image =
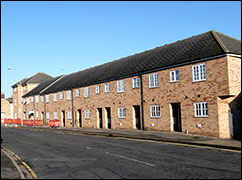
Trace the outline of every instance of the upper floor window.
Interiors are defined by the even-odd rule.
[[[49,95],[46,95],[46,102],[47,102],[51,101],[49,99]]]
[[[89,91],[89,87],[85,87],[84,90],[84,97],[89,97],[90,93]]]
[[[177,70],[173,71],[171,71],[170,74],[170,82],[175,82],[179,81],[179,71]]]
[[[208,117],[208,103],[206,102],[197,102],[199,103],[194,103],[195,113],[195,117]]]
[[[17,100],[15,98],[14,103],[14,105],[17,106]]]
[[[150,74],[149,76],[150,88],[159,87],[159,77],[158,73],[154,73],[156,74]]]
[[[14,92],[18,91],[17,90],[17,88],[14,88]]]
[[[76,89],[76,97],[79,97],[80,95],[80,89]]]
[[[41,96],[41,102],[44,102],[44,96]]]
[[[118,108],[118,118],[126,118],[126,108],[125,107],[122,107]]]
[[[28,96],[27,98],[27,104],[29,104],[30,103],[29,98]]]
[[[139,88],[139,83],[140,79],[138,78],[134,78],[133,81],[133,88]]]
[[[31,102],[34,102],[34,97],[31,97]]]
[[[110,84],[105,84],[105,92],[110,92]]]
[[[53,96],[53,101],[56,102],[57,100],[57,93],[54,93]]]
[[[193,81],[201,81],[206,80],[206,65],[204,64],[198,64],[200,65],[196,65],[192,66],[193,72]]]
[[[70,100],[71,98],[71,90],[68,90],[67,93],[67,100]]]
[[[119,80],[117,83],[117,92],[120,93],[125,91],[125,85],[124,80]]]
[[[60,99],[63,99],[64,97],[64,93],[62,91],[60,94]]]
[[[37,104],[39,101],[39,96],[35,96],[35,100]]]
[[[96,88],[96,94],[100,94],[100,85],[97,85]]]
[[[24,86],[24,90],[26,90],[26,86]]]
[[[85,110],[85,118],[88,119],[90,118],[90,110],[88,109],[89,110]]]
[[[150,107],[151,113],[151,117],[155,118],[160,117],[160,105],[153,105],[151,106]]]

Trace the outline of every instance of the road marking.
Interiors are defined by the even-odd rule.
[[[7,148],[5,147],[3,147],[3,149],[9,152],[13,155],[18,159],[21,161],[21,162],[27,169],[33,177],[35,179],[37,179],[38,178],[36,174],[34,172],[30,167],[31,166],[29,166],[16,154]]]
[[[124,156],[112,154],[108,152],[106,152],[106,154],[110,154],[110,155],[114,156],[128,160],[143,164],[148,166],[155,167],[155,166],[156,165],[152,164],[138,160],[131,158],[126,157]]]
[[[241,153],[241,151],[237,150],[226,149],[222,148],[211,147],[207,146],[195,145],[182,143],[174,142],[166,142],[151,140],[138,139],[130,138],[120,137],[116,137],[119,139],[133,140],[136,141],[150,142],[157,143],[161,143],[173,145],[184,146],[193,147],[207,149],[212,149],[231,152]]]
[[[4,149],[5,148],[1,149],[1,150],[4,154],[8,156],[8,157],[12,162],[18,171],[20,175],[21,179],[26,179],[21,169],[15,161]]]

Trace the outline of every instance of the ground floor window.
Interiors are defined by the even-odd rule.
[[[161,116],[160,113],[160,105],[153,105],[151,106],[150,107],[151,113],[151,117],[154,118],[160,117]]]
[[[126,108],[125,107],[122,107],[118,108],[118,118],[126,118]]]
[[[208,103],[206,102],[197,102],[199,103],[194,103],[195,113],[195,117],[208,117]]]
[[[72,111],[68,111],[68,119],[72,119]]]
[[[85,118],[88,119],[90,118],[90,110],[85,110]]]

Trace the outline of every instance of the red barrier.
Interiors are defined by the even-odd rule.
[[[60,120],[50,120],[49,122],[49,126],[53,128],[54,127],[60,127]]]

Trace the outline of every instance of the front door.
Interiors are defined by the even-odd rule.
[[[182,132],[182,128],[181,117],[181,110],[180,103],[173,103],[171,104],[172,108],[172,112],[173,124],[173,130],[178,132]]]
[[[65,127],[65,112],[66,111],[62,110],[62,119],[63,127]]]
[[[78,109],[79,121],[79,126],[81,129],[82,125],[82,122],[81,109]]]
[[[137,130],[141,130],[141,125],[140,110],[140,106],[134,106],[135,118],[135,126]]]
[[[97,108],[98,112],[99,128],[103,128],[102,115],[102,108]]]

